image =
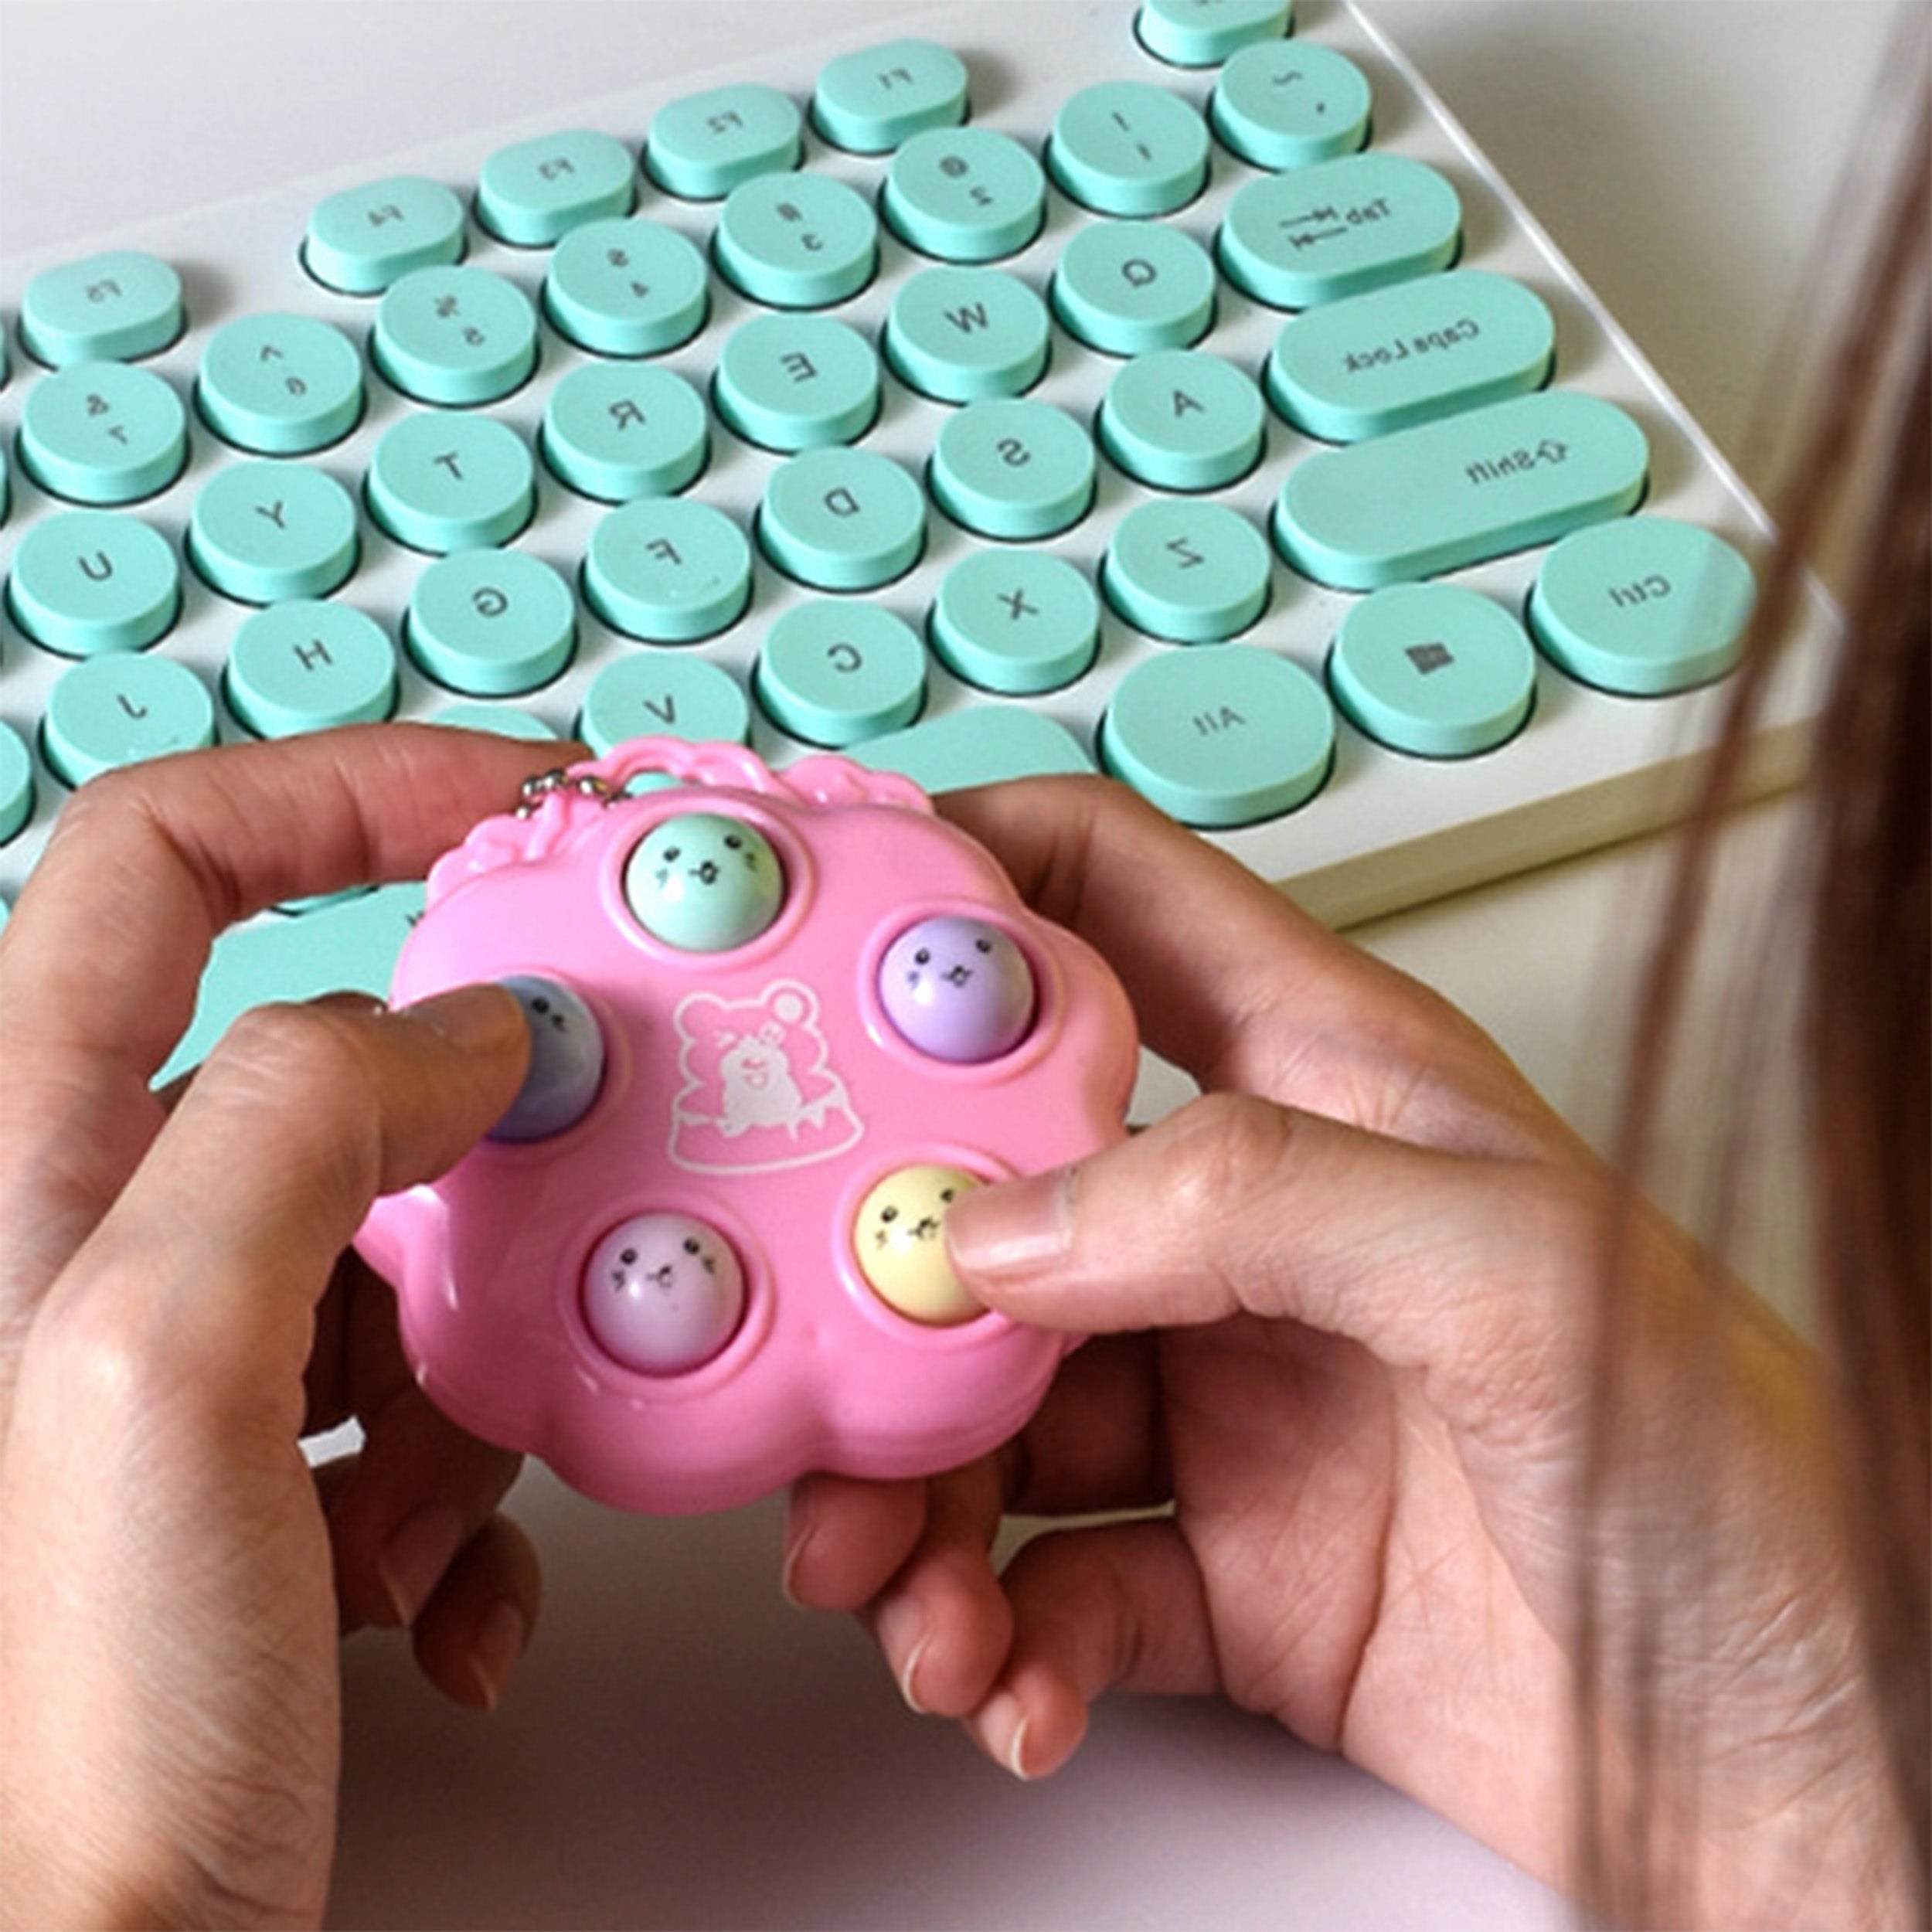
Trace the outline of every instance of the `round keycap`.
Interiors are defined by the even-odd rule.
[[[1072,335],[1102,352],[1124,355],[1193,345],[1206,334],[1214,320],[1216,275],[1212,259],[1199,244],[1179,230],[1151,222],[1096,223],[1075,231],[1056,264],[1050,291],[1054,311]]]
[[[104,361],[72,364],[36,383],[29,392],[21,412],[19,451],[29,474],[49,492],[80,503],[104,505],[124,504],[158,493],[172,482],[185,466],[188,452],[186,412],[172,386],[155,372]]]
[[[1245,47],[1226,62],[1210,100],[1210,121],[1216,133],[1231,151],[1257,167],[1278,170],[1306,166],[1356,151],[1367,139],[1372,105],[1371,87],[1359,69],[1344,56],[1314,43],[1278,39]]]
[[[570,665],[576,646],[576,610],[570,587],[551,566],[521,552],[488,547],[460,551],[437,560],[422,570],[410,595],[404,633],[411,655],[427,674],[451,689],[476,697],[526,694],[549,682]]]
[[[919,272],[900,287],[889,311],[883,338],[886,360],[907,385],[943,402],[963,403],[995,396],[1016,396],[1032,386],[1047,366],[1051,328],[1046,306],[1029,285],[1012,275],[980,267],[935,267]]]
[[[919,920],[895,939],[881,961],[878,980],[881,1005],[896,1032],[920,1053],[948,1063],[980,1064],[1007,1053],[1024,1038],[1032,1023],[1036,998],[1032,971],[1025,955],[1008,934],[984,920],[943,914]]]
[[[224,692],[230,710],[248,730],[261,737],[276,738],[353,723],[379,722],[393,714],[398,692],[395,650],[381,627],[367,614],[347,605],[304,599],[279,604],[253,614],[237,630],[225,672]]]
[[[957,1325],[981,1312],[981,1305],[968,1294],[953,1271],[943,1236],[947,1210],[960,1194],[980,1185],[975,1177],[958,1168],[938,1164],[917,1164],[898,1169],[883,1178],[864,1197],[854,1218],[853,1250],[862,1276],[874,1293],[888,1306],[914,1321],[934,1327]]]
[[[173,659],[146,653],[114,652],[87,659],[67,670],[53,689],[42,720],[42,747],[49,766],[65,783],[75,787],[102,773],[157,757],[210,747],[216,738],[214,701],[193,671]]]
[[[1046,175],[1033,155],[1009,136],[981,128],[934,129],[913,136],[896,153],[887,173],[881,205],[893,230],[913,247],[944,261],[982,263],[1016,252],[1032,240],[1044,222]]]
[[[702,400],[688,380],[668,369],[598,362],[574,369],[557,383],[545,409],[541,445],[547,464],[560,479],[584,495],[611,503],[676,492],[702,471],[709,452],[709,423]]]
[[[1170,213],[1199,195],[1208,179],[1209,142],[1207,127],[1197,111],[1179,96],[1148,82],[1122,80],[1100,83],[1081,90],[1066,100],[1056,119],[1047,148],[1047,165],[1058,185],[1073,199],[1101,214],[1148,217]]]
[[[1097,463],[1091,437],[1070,415],[1050,404],[1019,399],[993,399],[971,403],[947,420],[934,443],[928,479],[934,498],[954,521],[982,535],[1017,540],[1036,540],[1066,529],[1084,515],[1094,498]]]
[[[726,340],[716,366],[713,397],[719,417],[742,437],[763,447],[787,452],[854,441],[871,427],[880,406],[880,376],[877,355],[863,336],[843,322],[818,316],[757,316],[737,327]]]
[[[695,740],[745,743],[750,735],[750,707],[744,690],[729,672],[696,654],[643,651],[612,658],[599,670],[586,693],[575,732],[599,757],[634,737],[669,733]]]
[[[641,356],[662,353],[689,341],[703,325],[709,307],[708,275],[702,252],[682,235],[652,220],[634,219],[590,222],[567,234],[554,250],[543,291],[545,311],[560,332],[583,348],[603,355]]]
[[[366,484],[369,508],[388,533],[412,548],[434,554],[508,542],[529,522],[536,502],[534,465],[529,450],[513,430],[488,417],[414,413],[401,417],[384,431],[373,453]]]
[[[524,1080],[511,1107],[490,1131],[490,1139],[515,1144],[553,1138],[579,1123],[593,1107],[602,1082],[606,1058],[602,1031],[590,1009],[574,990],[553,978],[532,975],[511,976],[502,982],[520,1003],[529,1038],[529,1058]]]
[[[1100,611],[1098,597],[1084,575],[1062,557],[1020,549],[975,550],[953,566],[942,582],[930,619],[934,651],[955,675],[981,689],[1004,696],[1034,695],[1068,685],[1087,671],[1098,653]]]
[[[464,247],[462,203],[447,186],[420,176],[396,176],[339,192],[320,202],[310,216],[302,259],[311,275],[326,286],[352,294],[378,294],[413,269],[459,260]]]
[[[925,699],[926,673],[924,651],[916,634],[894,614],[868,601],[818,600],[792,607],[772,626],[761,648],[756,672],[756,689],[761,707],[779,727],[808,743],[840,749],[909,724],[918,716]]]
[[[1159,489],[1207,491],[1234,481],[1253,468],[1263,451],[1265,411],[1260,389],[1248,376],[1220,358],[1193,350],[1170,350],[1140,356],[1123,366],[1109,385],[1099,415],[1100,440],[1110,457],[1126,473]]]
[[[737,620],[750,600],[752,553],[742,530],[728,515],[709,505],[683,498],[643,498],[611,512],[593,531],[585,557],[582,579],[586,597],[597,614],[614,628],[648,643],[692,643],[723,630]]]
[[[795,168],[802,151],[803,118],[794,102],[781,90],[760,83],[734,83],[672,101],[658,111],[649,126],[644,158],[648,172],[665,192],[689,200],[720,199],[741,181],[763,174]]]
[[[1137,665],[1121,681],[1102,723],[1098,744],[1104,767],[1182,823],[1202,828],[1230,828],[1284,815],[1311,797],[1325,783],[1332,763],[1335,730],[1332,709],[1319,683],[1292,662],[1253,646],[1226,644],[1163,653]]]
[[[718,264],[735,287],[754,300],[782,309],[828,307],[855,293],[870,281],[878,259],[877,221],[869,205],[855,190],[829,177],[805,173],[757,176],[733,188],[720,210],[713,241]]]
[[[216,434],[240,448],[268,455],[302,454],[315,451],[346,435],[360,419],[365,398],[361,358],[347,335],[330,325],[300,315],[263,314],[242,317],[220,327],[209,340],[202,359],[196,395],[201,415]]]
[[[902,575],[917,561],[925,544],[926,498],[916,481],[891,459],[872,451],[833,447],[807,451],[791,457],[773,471],[763,499],[758,527],[760,545],[772,561],[793,578],[818,589],[849,591],[876,588]]]
[[[451,728],[488,733],[524,742],[541,743],[556,742],[559,734],[549,723],[526,710],[505,704],[478,702],[464,702],[444,706],[430,716],[428,722]]]
[[[530,301],[512,282],[488,271],[472,267],[434,267],[413,271],[395,281],[381,300],[371,338],[372,356],[377,367],[400,390],[421,401],[451,406],[471,406],[498,400],[522,385],[536,366],[537,317]]]
[[[595,1342],[621,1366],[648,1376],[689,1373],[713,1359],[725,1348],[743,1318],[747,1292],[743,1265],[730,1243],[707,1223],[681,1213],[663,1212],[636,1216],[615,1227],[594,1249],[585,1267],[581,1303],[587,1326]]]
[[[601,131],[573,128],[549,134],[498,150],[485,162],[478,178],[477,209],[484,226],[505,242],[528,247],[549,245],[587,220],[626,216],[634,199],[635,171],[628,149],[614,137]]]
[[[36,799],[36,788],[30,755],[25,741],[12,727],[0,721],[0,845],[14,838],[32,819]]]
[[[148,253],[118,250],[41,271],[29,281],[21,296],[19,325],[22,342],[30,354],[54,369],[85,362],[132,359],[164,349],[180,335],[184,322],[180,278],[171,265]]]
[[[1226,641],[1255,622],[1267,604],[1270,579],[1270,548],[1262,533],[1233,509],[1216,503],[1158,498],[1138,505],[1117,525],[1104,560],[1102,582],[1108,600],[1124,620],[1153,637],[1189,644]]]
[[[699,811],[661,821],[641,842],[624,866],[624,891],[630,910],[647,934],[679,951],[707,954],[729,951],[750,942],[771,926],[784,903],[784,880],[779,860],[769,842],[754,826],[728,815]]]
[[[954,126],[967,118],[969,80],[964,63],[950,50],[925,39],[905,39],[835,58],[821,72],[813,97],[813,118],[818,131],[834,145],[860,154],[886,153],[923,129]]]
[[[132,516],[107,512],[77,510],[52,515],[29,529],[15,548],[7,585],[8,607],[23,633],[50,650],[71,658],[142,651],[164,634],[175,622],[181,603],[181,575],[174,553],[158,531]]]
[[[352,498],[332,476],[301,464],[255,460],[219,471],[199,492],[191,515],[186,546],[190,560],[206,581],[226,597],[264,605],[291,598],[322,597],[343,583],[355,569],[358,554],[357,515]]]
[[[1492,749],[1512,736],[1529,716],[1536,690],[1535,655],[1529,638],[1515,617],[1489,598],[1462,587],[1438,583],[1393,586],[1376,591],[1352,607],[1338,631],[1328,666],[1328,683],[1338,706],[1358,727],[1385,745],[1416,755],[1438,758],[1471,756]]]
[[[1212,6],[1202,6],[1199,0],[1144,0],[1135,19],[1136,30],[1143,44],[1158,57],[1178,66],[1197,67],[1218,64],[1254,43],[1279,39],[1288,31],[1292,0],[1216,0]]]

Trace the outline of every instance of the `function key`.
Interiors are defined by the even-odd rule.
[[[824,175],[797,173],[759,176],[738,185],[726,198],[719,214],[714,242],[719,264],[733,284],[753,300],[781,308],[817,308],[832,305],[859,291],[870,281],[877,260],[877,219],[868,202],[853,189]]]
[[[1047,163],[1056,182],[1072,199],[1101,214],[1151,217],[1172,213],[1195,199],[1208,179],[1209,141],[1206,124],[1192,105],[1161,87],[1140,81],[1098,83],[1071,96],[1056,117],[1047,148]]]
[[[29,281],[22,296],[19,325],[22,342],[30,354],[54,369],[88,361],[132,359],[164,349],[180,335],[184,325],[181,283],[173,267],[150,254],[115,250],[43,271]]]
[[[924,129],[956,126],[967,118],[969,76],[961,60],[949,49],[924,39],[906,39],[835,58],[821,71],[813,100],[814,122],[821,134],[835,146],[862,155],[888,152]]]
[[[184,468],[188,453],[186,411],[172,388],[157,373],[110,361],[73,364],[38,383],[27,395],[20,418],[19,451],[27,471],[50,493],[87,505],[119,505],[155,495],[170,485]]]
[[[76,787],[104,772],[162,756],[206,747],[216,741],[214,701],[195,673],[180,662],[158,655],[117,652],[90,658],[68,669],[55,686],[43,717],[42,746],[49,765],[64,782]]]
[[[478,178],[477,206],[479,219],[489,231],[510,244],[531,247],[548,245],[589,219],[624,216],[634,201],[634,171],[629,150],[608,134],[577,128],[546,135],[498,151],[485,162]]]
[[[658,111],[649,125],[645,151],[645,167],[654,182],[668,193],[692,200],[719,200],[740,182],[759,175],[795,168],[803,154],[803,117],[791,98],[777,88],[759,83],[739,83],[673,100]]]
[[[361,417],[365,395],[362,362],[355,345],[339,329],[309,317],[265,313],[239,318],[216,329],[203,353],[196,396],[202,417],[219,437],[236,447],[269,456],[311,454],[345,437]]]
[[[304,260],[311,274],[330,288],[355,294],[380,294],[412,270],[456,262],[464,251],[463,206],[455,194],[444,185],[418,175],[396,176],[339,192],[318,204],[310,217],[304,249]]]
[[[1209,101],[1209,114],[1215,132],[1231,151],[1255,166],[1278,170],[1304,166],[1354,152],[1367,141],[1372,107],[1372,90],[1359,68],[1341,54],[1320,46],[1293,41],[1275,41],[1243,49],[1223,70]]]
[[[403,393],[430,403],[464,406],[497,400],[520,386],[536,367],[538,320],[532,302],[513,282],[485,270],[459,267],[436,267],[413,270],[396,282],[382,298],[372,336],[372,355],[383,375]]]
[[[165,633],[175,621],[181,601],[181,568],[165,539],[150,526],[131,515],[100,510],[62,512],[38,522],[22,536],[15,552],[7,585],[8,607],[24,633],[49,650],[73,658],[143,651]]]
[[[1045,174],[1033,155],[1009,137],[985,128],[930,130],[909,140],[894,156],[887,174],[881,205],[894,230],[909,244],[927,255],[949,262],[981,263],[1015,252],[1032,240],[1045,220]]]
[[[1218,64],[1254,42],[1279,39],[1289,31],[1292,13],[1291,0],[1144,0],[1134,25],[1143,45],[1158,58],[1177,66],[1198,67]]]
[[[733,950],[759,937],[777,920],[784,903],[786,880],[777,855],[764,835],[749,822],[721,812],[687,812],[662,821],[641,840],[625,864],[622,885],[626,903],[643,930],[664,944],[682,951],[711,954]]]
[[[645,219],[593,222],[573,230],[556,247],[544,286],[544,304],[552,322],[575,343],[597,354],[628,357],[658,355],[689,340],[705,323],[709,303],[707,273],[702,253],[681,233]]]

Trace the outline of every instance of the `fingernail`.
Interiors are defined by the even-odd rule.
[[[984,1706],[974,1722],[983,1746],[992,1757],[1019,1781],[1031,1781],[1031,1775],[1026,1764],[1025,1750],[1030,1723],[1017,1697],[1009,1691],[997,1694]]]
[[[894,1665],[896,1683],[903,1701],[915,1714],[927,1715],[927,1709],[917,1694],[917,1681],[920,1663],[931,1642],[931,1633],[917,1604],[903,1597],[887,1603],[879,1611],[873,1635],[889,1662],[903,1658]]]
[[[781,1585],[784,1597],[795,1608],[806,1608],[794,1587],[794,1578],[797,1566],[812,1539],[816,1529],[815,1518],[808,1505],[803,1505],[794,1499],[789,1505],[785,1528],[785,1539],[781,1554]]]
[[[438,1504],[427,1506],[406,1520],[383,1546],[378,1560],[378,1573],[397,1624],[412,1627],[461,1546],[465,1535],[463,1519],[453,1505]]]
[[[949,1207],[945,1231],[952,1257],[964,1274],[985,1277],[1021,1274],[1036,1270],[1064,1257],[1073,1243],[1073,1192],[1077,1170],[1066,1168],[964,1193]]]
[[[481,1708],[486,1714],[495,1712],[500,1704],[504,1692],[527,1647],[529,1626],[518,1605],[505,1599],[493,1608],[478,1630],[468,1655],[468,1665]]]
[[[499,1051],[519,1035],[525,1025],[514,997],[504,988],[493,985],[474,985],[441,992],[394,1011],[396,1017],[427,1026],[461,1051],[476,1053]]]

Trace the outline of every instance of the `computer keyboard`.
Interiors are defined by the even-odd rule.
[[[743,740],[774,764],[828,747],[944,789],[1035,771],[1110,770],[1337,924],[1389,910],[1622,835],[1667,814],[1714,716],[1749,607],[1764,519],[1713,448],[1397,50],[1352,7],[1310,0],[1180,0],[1083,8],[981,3],[921,13],[905,36],[658,77],[543,124],[495,128],[0,265],[6,379],[0,389],[0,908],[19,891],[71,789],[106,767],[196,745],[400,716],[609,746],[646,732]],[[251,1001],[386,981],[420,890],[403,886],[260,918],[221,942],[182,1065]],[[1828,611],[1815,600],[1759,729],[1757,782],[1794,776],[1828,650]]]

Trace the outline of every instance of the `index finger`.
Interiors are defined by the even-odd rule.
[[[270,743],[239,745],[151,764],[92,781],[70,800],[0,940],[0,1053],[12,1128],[0,1175],[0,1353],[8,1315],[61,1264],[124,1182],[162,1124],[150,1083],[192,1018],[199,980],[214,940],[225,927],[276,903],[420,875],[480,818],[515,804],[522,779],[539,765],[564,763],[570,747],[538,747],[434,727],[395,725],[345,730]]]

